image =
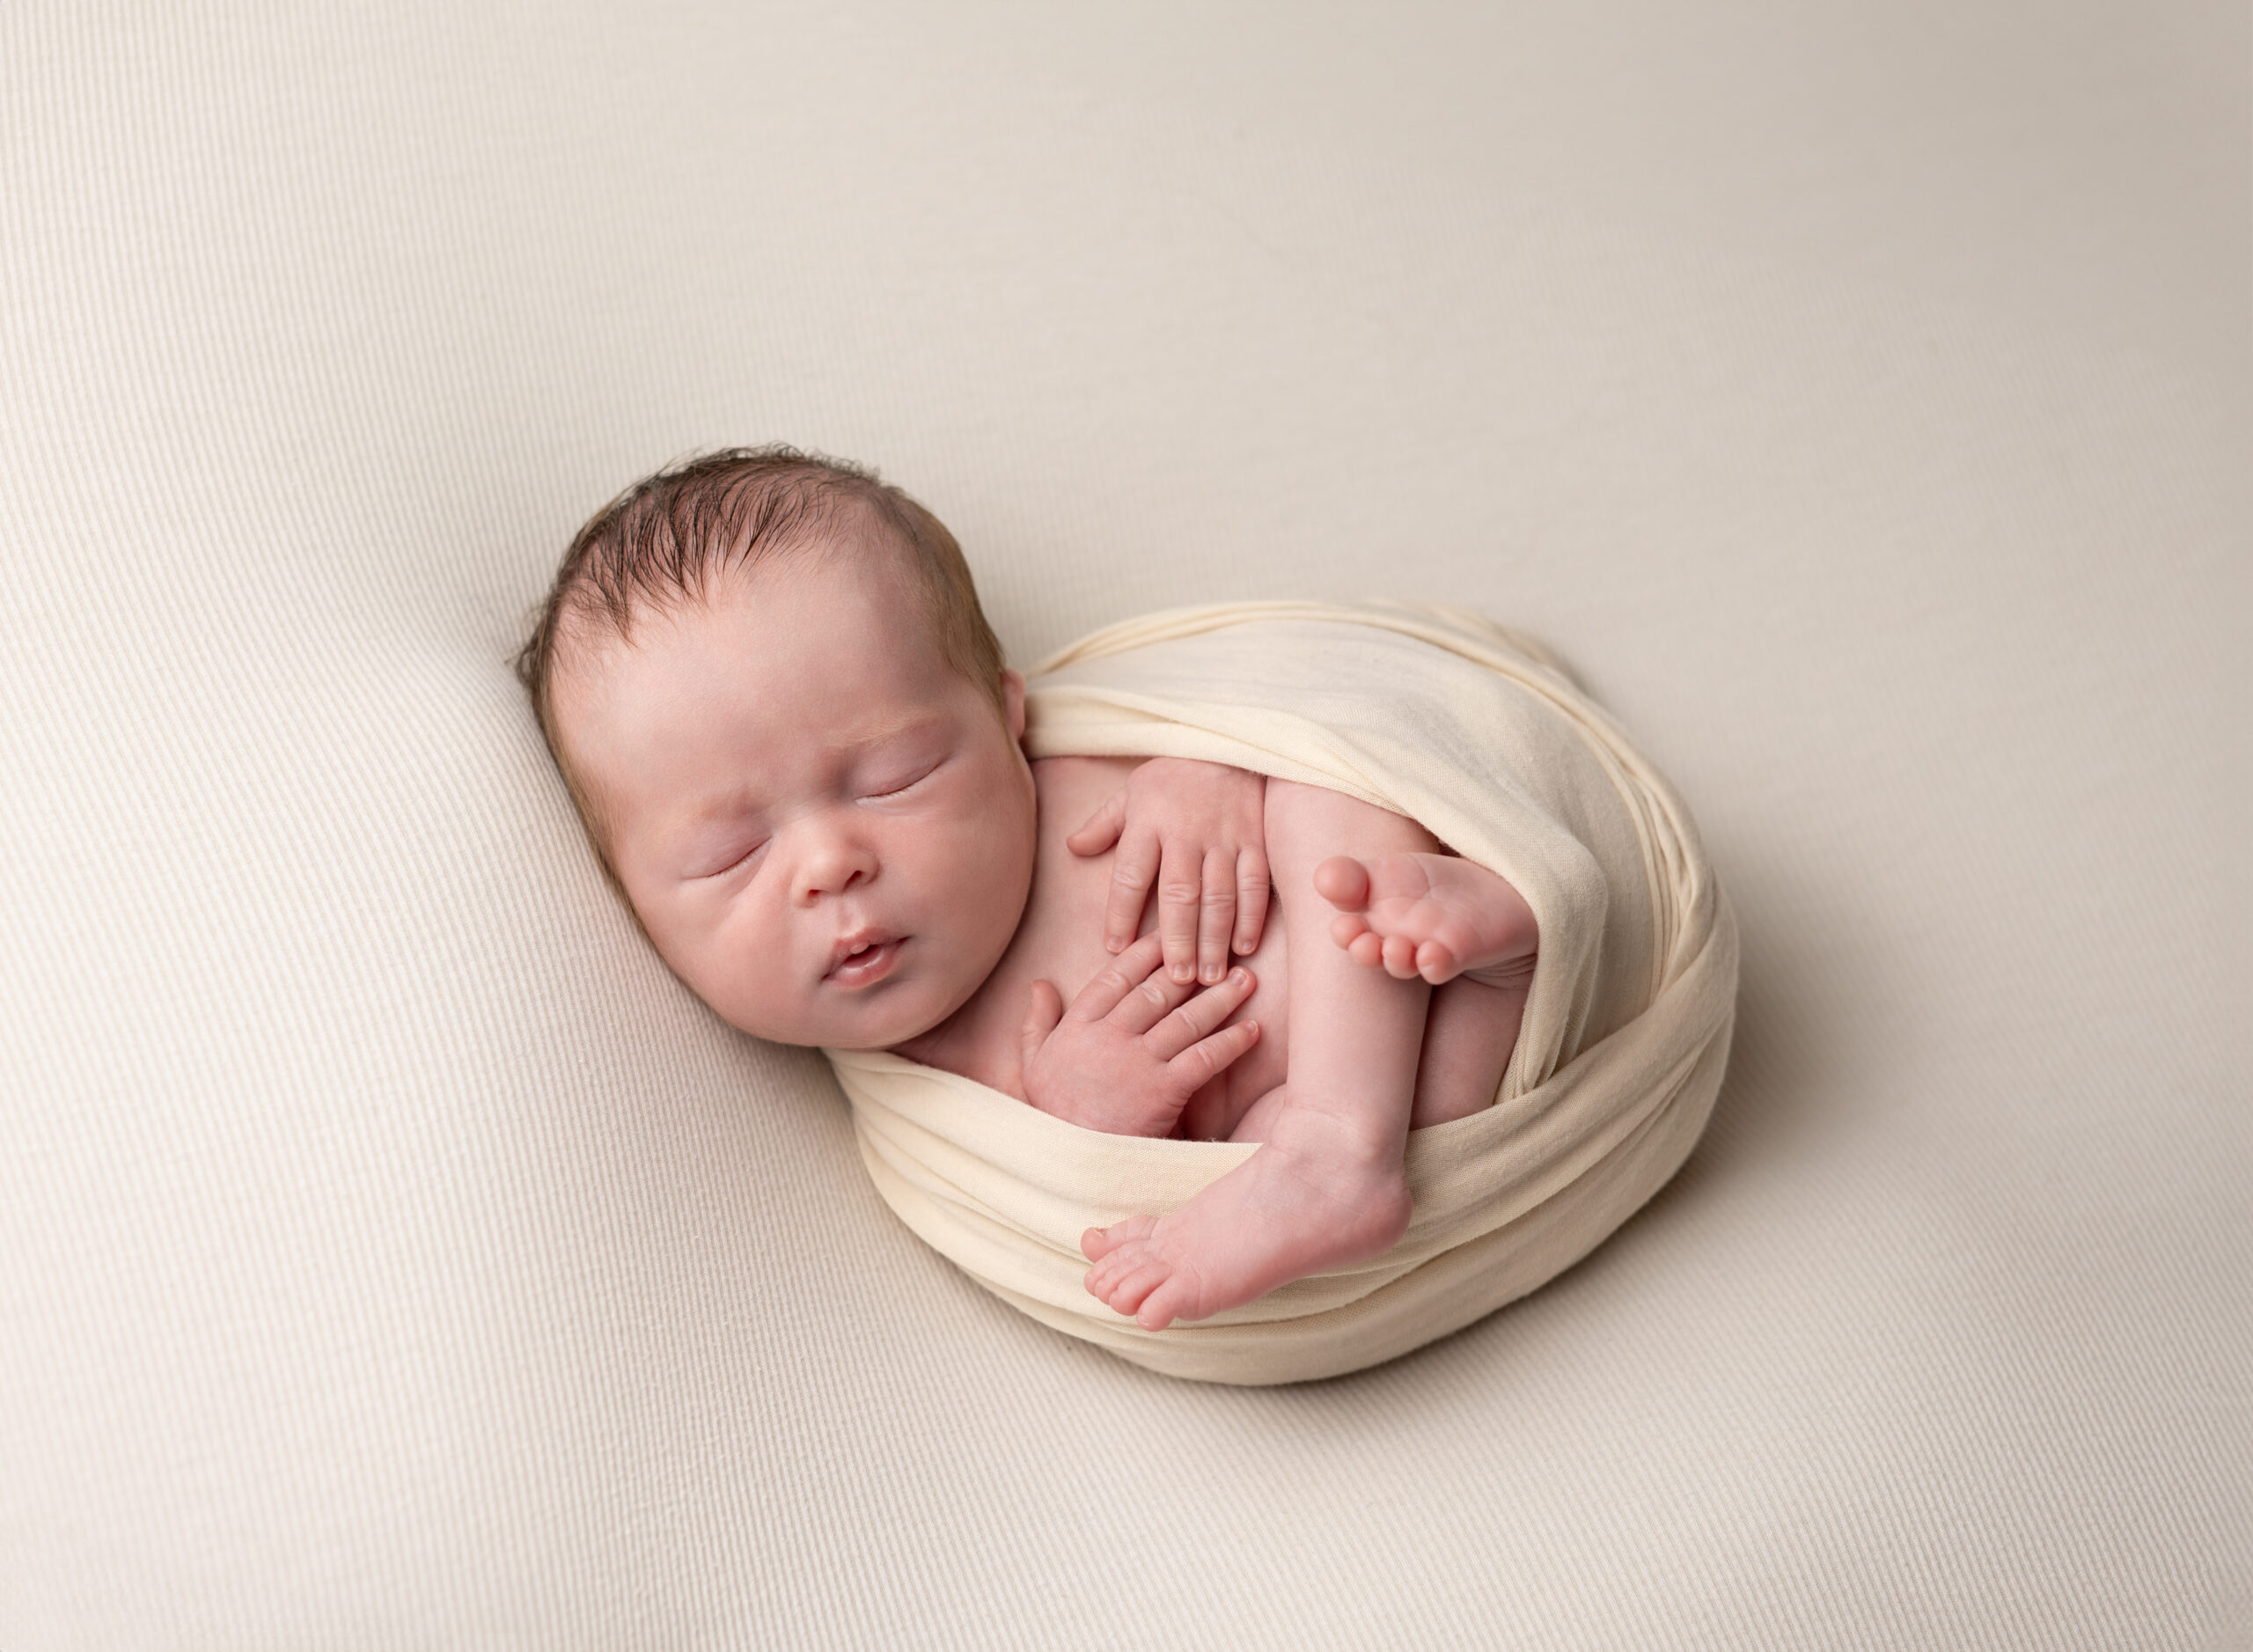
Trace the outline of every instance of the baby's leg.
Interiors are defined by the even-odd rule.
[[[1525,983],[1497,988],[1466,974],[1432,990],[1409,1123],[1413,1131],[1479,1112],[1493,1103],[1515,1046],[1528,995]],[[1290,1102],[1288,1086],[1280,1086],[1258,1098],[1238,1122],[1230,1140],[1265,1141],[1274,1119]]]
[[[1433,990],[1410,1127],[1419,1129],[1477,1112],[1493,1104],[1516,1042],[1527,996],[1527,986],[1495,987],[1466,974]]]
[[[1491,870],[1452,855],[1413,852],[1371,860],[1340,855],[1325,860],[1317,870],[1315,885],[1338,912],[1329,925],[1332,940],[1361,966],[1393,976],[1420,978],[1435,984],[1411,1124],[1417,1129],[1466,1115],[1491,1105],[1516,1041],[1537,952],[1538,928],[1529,906],[1513,886]]]
[[[1285,926],[1290,999],[1286,1085],[1258,1104],[1263,1145],[1251,1158],[1166,1217],[1138,1217],[1085,1237],[1090,1291],[1151,1330],[1243,1304],[1293,1279],[1366,1259],[1389,1247],[1405,1229],[1410,1210],[1402,1164],[1431,988],[1420,979],[1399,980],[1358,965],[1328,935],[1331,909],[1314,889],[1315,865],[1339,852],[1380,860],[1436,848],[1435,841],[1415,823],[1334,792],[1270,779],[1266,797],[1267,849]]]

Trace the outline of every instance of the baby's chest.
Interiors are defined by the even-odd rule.
[[[1092,856],[1074,854],[1067,840],[1125,784],[1138,759],[1054,758],[1033,765],[1039,801],[1035,873],[1016,949],[1062,991],[1068,1001],[1112,958],[1102,941],[1117,859],[1116,848]],[[1282,982],[1281,918],[1272,898],[1261,946],[1245,961],[1260,973],[1263,991]],[[1148,934],[1157,926],[1156,902],[1147,901],[1136,934]]]

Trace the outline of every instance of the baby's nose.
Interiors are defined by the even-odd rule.
[[[795,894],[800,904],[810,905],[826,895],[840,893],[873,878],[878,866],[872,849],[855,834],[840,829],[818,829],[812,833],[799,863]]]

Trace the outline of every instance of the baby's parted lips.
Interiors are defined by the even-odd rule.
[[[841,970],[851,965],[874,961],[873,955],[903,939],[887,929],[862,929],[840,937],[833,946],[830,966],[824,979],[836,977]]]

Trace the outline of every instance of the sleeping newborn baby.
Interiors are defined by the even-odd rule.
[[[1504,878],[1452,854],[1415,822],[1337,792],[1184,759],[1026,758],[1024,679],[1004,666],[956,541],[921,506],[856,468],[778,449],[729,452],[660,471],[599,512],[572,543],[521,663],[550,745],[601,861],[668,966],[723,1018],[749,1034],[791,1044],[888,1052],[973,1079],[1058,1118],[1097,1132],[1259,1142],[1259,1149],[1177,1210],[1086,1231],[1087,1289],[1149,1331],[1222,1312],[1304,1275],[1351,1265],[1392,1246],[1411,1215],[1402,1160],[1408,1131],[1488,1106],[1512,1055],[1538,941],[1532,910]]]

